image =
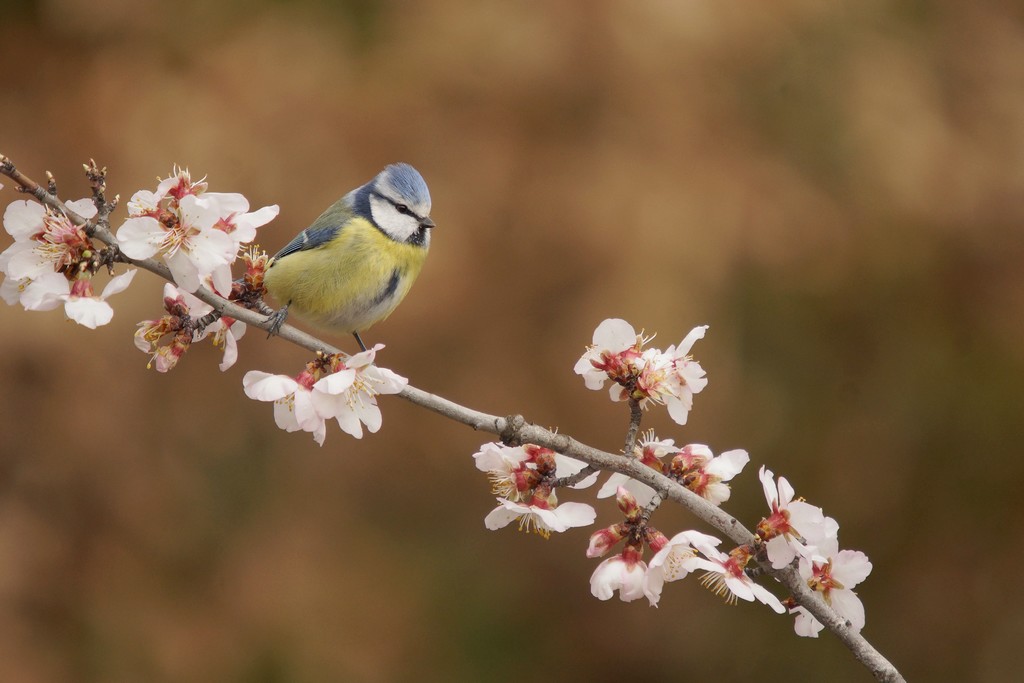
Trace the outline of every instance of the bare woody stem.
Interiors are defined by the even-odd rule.
[[[636,443],[642,417],[642,410],[638,401],[631,397],[629,403],[631,417],[624,445],[623,452],[627,457],[632,457]],[[553,482],[553,487],[569,487],[577,484],[599,470],[593,466],[589,464],[576,474],[558,479]]]
[[[631,396],[628,401],[630,412],[630,423],[627,432],[623,452],[627,456],[632,457],[637,440],[642,418],[642,409],[639,401],[635,398]]]
[[[578,472],[576,474],[554,480],[551,485],[553,488],[566,487],[571,487],[581,482],[588,477],[599,471],[598,469],[588,464],[588,465]]]
[[[654,496],[643,509],[642,513],[642,517],[645,522],[649,521],[650,518],[654,511],[662,504],[663,500],[662,494],[658,492]]]
[[[677,503],[701,520],[738,544],[753,543],[754,535],[735,518],[678,483],[631,457],[642,415],[638,401],[630,400],[631,422],[625,445],[627,455],[609,453],[584,444],[571,437],[530,423],[522,415],[498,416],[474,410],[407,384],[398,396],[439,415],[477,430],[494,434],[507,444],[532,443],[585,462],[587,475],[602,470],[624,474],[653,488],[661,499]],[[838,637],[864,666],[880,681],[900,682],[905,680],[895,667],[814,592],[810,589],[794,567],[790,566],[782,570],[767,568],[766,572],[785,586],[795,600]],[[69,210],[59,198],[17,170],[11,161],[0,153],[0,174],[11,178],[22,191],[29,193],[45,205],[63,212],[74,224],[88,226],[95,238],[111,247],[118,243],[107,226],[89,221]],[[266,317],[224,299],[201,286],[193,295],[214,308],[215,312],[264,329],[270,328]],[[285,323],[277,336],[313,352],[340,353],[339,349]],[[120,260],[151,272],[173,283],[169,268],[153,259],[135,260],[121,255]]]

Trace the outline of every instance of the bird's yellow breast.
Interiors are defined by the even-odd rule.
[[[365,219],[356,217],[347,221],[333,239],[315,248],[292,252],[275,261],[266,273],[265,283],[269,292],[282,304],[289,304],[289,310],[316,326],[336,332],[359,332],[387,317],[407,294],[422,267],[428,250],[424,247],[398,242],[388,237]]]

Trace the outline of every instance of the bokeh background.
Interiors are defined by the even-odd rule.
[[[0,4],[0,149],[33,178],[53,170],[65,199],[86,195],[80,164],[92,156],[110,169],[110,190],[125,199],[180,164],[209,179],[212,190],[245,192],[255,206],[278,203],[282,215],[261,231],[261,242],[273,252],[344,192],[398,159],[417,165],[431,186],[437,230],[426,270],[399,312],[365,336],[388,345],[380,360],[423,388],[491,413],[518,413],[613,451],[621,442],[627,411],[585,388],[571,368],[602,318],[622,316],[668,345],[705,322],[711,329],[694,351],[711,378],[684,429],[653,409],[644,422],[663,437],[752,453],[727,508],[752,525],[764,510],[756,468],[766,463],[841,522],[840,542],[870,555],[875,571],[858,590],[867,608],[866,636],[912,680],[1012,680],[1024,664],[1024,614],[1020,590],[1024,420],[1024,10],[997,1],[553,2],[431,2],[39,0]],[[213,347],[196,347],[169,376],[151,371],[131,340],[136,321],[159,316],[161,282],[143,275],[116,301],[114,322],[93,333],[52,314],[0,308],[0,677],[5,681],[238,681],[795,680],[866,681],[870,676],[834,638],[798,639],[789,619],[745,603],[730,609],[692,580],[669,586],[659,608],[591,598],[585,529],[550,539],[482,527],[494,500],[469,457],[487,437],[386,396],[383,430],[358,442],[332,428],[322,449],[306,435],[278,432],[268,406],[244,398],[240,378],[250,368],[295,374],[308,354],[251,331],[235,367],[221,374]],[[697,524],[680,511],[663,509],[653,523],[670,534]],[[599,524],[617,521],[613,504],[599,504]]]

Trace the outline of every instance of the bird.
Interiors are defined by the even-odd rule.
[[[323,212],[311,225],[300,232],[271,259],[264,280],[266,290],[283,306],[268,316],[270,335],[278,333],[290,311],[315,327],[332,332],[353,334],[362,351],[368,350],[359,334],[390,315],[404,298],[422,269],[429,249],[431,232],[436,223],[430,218],[431,200],[427,185],[420,173],[408,163],[396,163],[387,166],[369,182],[349,192]]]

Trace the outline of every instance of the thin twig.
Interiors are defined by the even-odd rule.
[[[590,465],[588,465],[575,474],[569,476],[556,479],[551,484],[552,488],[567,487],[571,487],[581,482],[600,470]]]
[[[628,457],[633,457],[635,447],[643,415],[640,403],[636,398],[631,396],[628,400],[630,411],[630,423],[627,432],[623,452]]]
[[[662,494],[658,491],[643,509],[641,516],[645,522],[649,521],[651,516],[658,508],[662,504],[663,500]]]

